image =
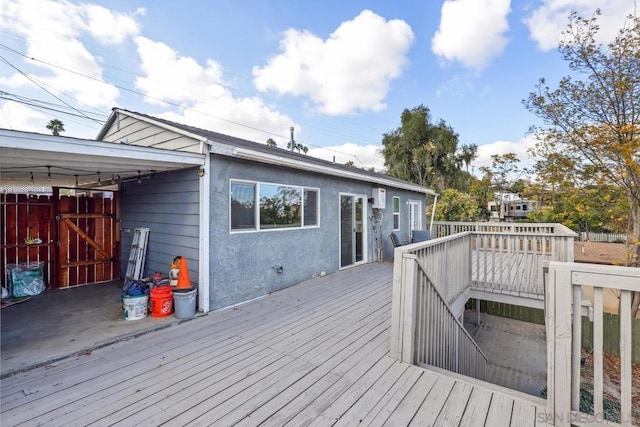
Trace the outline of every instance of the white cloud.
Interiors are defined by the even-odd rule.
[[[470,68],[481,69],[485,67],[490,60],[502,54],[508,41],[505,35],[509,29],[507,17],[510,12],[510,0],[447,0],[442,4],[440,25],[432,40],[432,52],[450,61],[458,61]]]
[[[156,115],[166,119],[264,143],[274,133],[286,136],[290,126],[296,126],[292,119],[265,104],[260,98],[255,97],[235,98],[227,88],[223,78],[223,67],[209,58],[203,66],[191,57],[182,56],[175,50],[163,43],[153,41],[143,37],[136,37],[136,42],[141,60],[141,68],[146,76],[136,78],[135,87],[151,97],[144,99],[149,103],[162,106],[167,106],[162,100],[185,107],[180,113],[168,112]]]
[[[45,128],[50,118],[41,113],[23,105],[10,102],[4,102],[0,104],[0,128],[19,130],[28,132],[45,133],[50,132]]]
[[[0,7],[0,30],[25,38],[26,54],[43,62],[29,62],[29,65],[39,67],[44,73],[31,73],[31,77],[44,85],[54,93],[67,95],[86,105],[96,107],[109,107],[114,105],[119,93],[115,87],[102,81],[102,70],[95,56],[89,52],[81,40],[82,36],[90,36],[103,44],[116,44],[140,32],[140,27],[133,15],[117,13],[96,5],[76,5],[67,1],[35,0],[24,0],[20,1],[4,1]],[[18,85],[31,84],[18,73],[2,79],[5,84],[12,82]],[[46,63],[57,65],[90,76],[96,80],[85,79],[56,67],[51,66]]]
[[[379,145],[359,145],[352,143],[346,143],[338,146],[316,147],[309,147],[308,155],[329,161],[333,161],[335,157],[335,162],[342,164],[352,161],[356,167],[363,167],[368,168],[373,167],[377,171],[382,171],[384,168],[384,159],[380,151],[382,147]]]
[[[508,153],[515,153],[520,161],[519,165],[521,168],[530,166],[534,163],[530,158],[527,151],[534,146],[537,141],[534,136],[527,136],[518,141],[497,141],[479,146],[477,151],[478,156],[471,164],[476,174],[478,174],[481,167],[491,167],[491,156],[495,154],[502,155]]]
[[[222,69],[221,65],[211,60],[207,60],[206,67],[201,66],[196,60],[190,57],[180,56],[178,52],[161,42],[155,42],[144,37],[137,37],[135,40],[141,60],[140,67],[145,76],[136,78],[134,86],[149,95],[162,100],[174,102],[194,102],[211,98],[218,98],[226,93],[222,78]],[[146,102],[163,105],[163,102],[149,97]]]
[[[407,61],[406,54],[415,37],[408,24],[401,20],[387,20],[369,10],[365,10],[352,20],[344,22],[325,40],[309,32],[292,29],[286,31],[280,43],[282,53],[269,59],[267,65],[253,68],[254,84],[261,91],[274,91],[278,93],[309,97],[319,112],[329,115],[349,114],[358,111],[379,111],[385,108],[384,99],[389,89],[390,82],[399,76]]]
[[[629,0],[542,0],[542,4],[533,11],[524,21],[530,32],[530,38],[536,42],[540,50],[547,51],[557,48],[561,33],[567,27],[569,14],[574,10],[585,18],[590,18],[599,7],[603,13],[598,20],[600,28],[598,35],[598,41],[604,43],[612,40],[622,26],[627,15],[633,14],[635,6],[634,2]]]

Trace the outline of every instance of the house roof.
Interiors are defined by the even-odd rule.
[[[434,191],[419,185],[380,173],[328,161],[303,154],[279,148],[268,146],[264,143],[259,143],[211,131],[124,109],[114,108],[111,116],[99,134],[97,139],[103,138],[108,129],[113,123],[118,113],[146,121],[204,142],[210,145],[210,151],[215,154],[239,158],[323,174],[373,183],[394,188],[403,189],[433,195],[438,195]]]

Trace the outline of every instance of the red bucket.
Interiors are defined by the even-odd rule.
[[[158,286],[150,290],[151,308],[151,315],[154,317],[164,317],[169,315],[173,313],[173,294],[171,286]]]

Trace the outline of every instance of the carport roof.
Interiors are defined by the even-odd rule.
[[[102,186],[128,179],[135,179],[139,176],[146,176],[160,172],[204,165],[205,154],[188,153],[129,145],[109,143],[93,140],[0,129],[0,186],[50,186],[73,187]]]

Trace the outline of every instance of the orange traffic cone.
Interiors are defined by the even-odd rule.
[[[191,286],[186,258],[181,256],[177,256],[172,263],[172,268],[176,268],[179,269],[176,289],[187,289],[191,288]]]

